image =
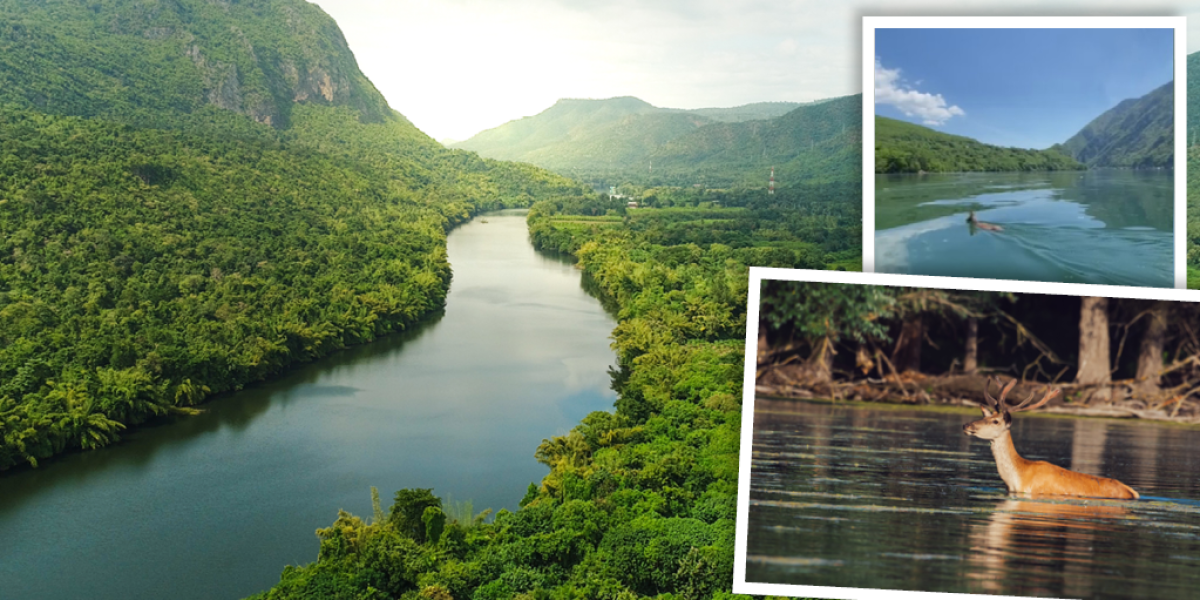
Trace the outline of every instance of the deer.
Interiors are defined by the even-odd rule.
[[[1044,461],[1032,461],[1022,458],[1016,450],[1011,437],[1012,413],[1032,410],[1040,407],[1059,395],[1060,389],[1049,389],[1040,400],[1032,404],[1036,391],[1017,406],[1010,408],[1005,399],[1016,383],[1015,379],[1003,386],[998,401],[988,393],[993,380],[989,379],[985,385],[984,394],[990,405],[980,405],[984,417],[963,426],[964,433],[990,442],[999,473],[1010,495],[1035,496],[1069,496],[1117,499],[1137,499],[1141,496],[1133,489],[1117,480],[1075,472]]]
[[[1003,227],[994,224],[978,221],[973,210],[969,214],[967,221],[971,226],[988,231],[996,231],[998,232],[1003,231]]]

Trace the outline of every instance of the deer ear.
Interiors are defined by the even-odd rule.
[[[1011,424],[1012,422],[1012,416],[1007,410],[1003,412],[1003,417],[1006,424]]]
[[[986,407],[981,406],[979,407],[984,416],[984,417],[988,417],[992,415],[991,411]]]

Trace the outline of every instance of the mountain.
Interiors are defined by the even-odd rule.
[[[759,184],[765,182],[773,166],[780,181],[822,178],[843,181],[861,178],[861,94],[800,106],[781,116],[766,120],[710,124],[666,142],[649,153],[649,158],[661,173],[693,178],[724,173],[726,178],[742,175]]]
[[[1142,97],[1124,100],[1092,121],[1079,132],[1055,149],[1057,149],[1092,167],[1172,168],[1174,153],[1174,82],[1169,82]],[[1193,62],[1189,58],[1189,69]]]
[[[301,102],[354,108],[364,122],[380,122],[394,117],[385,100],[361,72],[337,24],[315,4],[284,0],[135,2],[124,0],[81,2],[66,0],[0,0],[0,102],[57,114],[155,119],[169,113],[190,113],[207,106],[229,110],[278,127],[287,125],[292,107]]]
[[[390,107],[360,71],[334,20],[305,0],[94,0],[0,0],[0,471],[76,449],[90,450],[116,442],[122,430],[156,417],[185,412],[208,397],[270,377],[294,365],[403,329],[443,306],[451,272],[446,256],[446,230],[481,209],[531,205],[536,199],[581,197],[581,185],[529,165],[493,161],[436,144]]]
[[[968,137],[948,134],[908,122],[876,115],[875,120],[875,173],[928,172],[1014,171],[1064,170],[1084,169],[1084,165],[1058,150],[1034,150],[1002,147],[985,144]]]
[[[562,100],[536,116],[523,118],[484,132],[453,146],[476,151],[491,158],[528,162],[576,178],[609,183],[631,182],[685,184],[702,182],[707,185],[764,184],[773,165],[779,175],[793,179],[830,175],[829,168],[837,169],[837,179],[856,178],[858,166],[851,165],[860,150],[856,145],[861,136],[861,95],[809,103],[765,102],[730,108],[682,109],[659,108],[632,97],[597,100]]]

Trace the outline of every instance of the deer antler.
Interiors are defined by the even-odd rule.
[[[1002,388],[1001,400],[998,400],[990,395],[989,391],[991,383],[997,378],[989,377],[985,382],[985,386],[983,392],[987,401],[982,407],[986,417],[1004,410],[1001,403],[1007,391]],[[996,381],[998,387],[1001,387],[998,381]]]

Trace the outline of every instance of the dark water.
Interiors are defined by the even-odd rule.
[[[1195,599],[1200,586],[1200,442],[1200,429],[1141,422],[1016,415],[1013,430],[1015,446],[1025,458],[1049,461],[1074,470],[1116,478],[1140,491],[1140,501],[1009,499],[987,443],[962,433],[962,425],[980,416],[973,412],[757,399],[755,406],[747,582],[1069,598]]]
[[[1173,287],[1173,173],[1161,171],[1098,170],[1085,172],[877,175],[875,179],[875,268],[876,272],[1162,287]],[[1002,233],[971,228],[965,220],[973,209],[978,220],[1002,226]]]
[[[580,272],[565,262],[536,253],[529,244],[523,214],[508,212],[464,225],[449,234],[448,252],[455,273],[444,315],[417,330],[308,365],[276,381],[213,401],[203,415],[132,433],[123,444],[96,452],[69,456],[34,470],[0,475],[0,599],[72,598],[111,599],[163,598],[202,599],[240,598],[275,584],[284,565],[315,561],[318,546],[314,530],[332,524],[340,507],[365,518],[371,514],[369,486],[378,486],[385,509],[397,488],[425,487],[458,500],[472,500],[475,508],[515,508],[530,482],[539,481],[546,471],[532,456],[541,439],[568,432],[587,412],[610,409],[615,396],[609,389],[608,366],[616,361],[608,342],[614,322],[580,286]]]

